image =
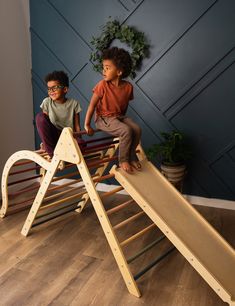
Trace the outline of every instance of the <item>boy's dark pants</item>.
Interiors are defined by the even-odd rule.
[[[50,157],[53,157],[54,149],[57,143],[61,133],[61,130],[57,129],[51,122],[48,116],[42,112],[41,112],[36,115],[36,124],[38,132],[39,135],[45,147],[46,152],[47,152]],[[81,138],[77,137],[76,139],[79,145],[84,144],[84,142]]]
[[[136,148],[139,143],[141,136],[141,130],[139,126],[130,118],[123,116],[117,117],[98,117],[96,123],[97,128],[106,132],[116,137],[119,137],[119,162],[129,162],[137,160],[136,152]]]

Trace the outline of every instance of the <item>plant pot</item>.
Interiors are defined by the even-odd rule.
[[[161,164],[160,168],[162,173],[178,190],[182,192],[183,185],[183,181],[186,174],[186,166],[185,164],[181,164],[171,165]]]

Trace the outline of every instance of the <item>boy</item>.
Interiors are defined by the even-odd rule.
[[[64,127],[70,127],[76,132],[80,132],[80,118],[79,113],[81,109],[79,102],[74,99],[67,99],[66,96],[69,86],[69,80],[67,74],[63,71],[55,71],[50,73],[45,77],[45,81],[47,84],[47,88],[49,97],[45,98],[40,106],[43,112],[37,114],[36,119],[36,124],[39,135],[43,143],[43,146],[51,159],[53,157],[53,153],[61,132]],[[83,141],[78,136],[77,140],[80,145]]]
[[[133,99],[133,86],[129,82],[124,80],[130,73],[132,64],[130,54],[123,49],[113,47],[113,48],[105,50],[102,57],[103,61],[103,79],[94,88],[92,97],[86,114],[85,123],[85,129],[89,135],[92,135],[94,132],[90,125],[91,119],[95,110],[95,119],[96,127],[116,137],[119,137],[119,166],[124,170],[129,173],[133,172],[133,168],[140,170],[141,166],[136,155],[135,151],[141,136],[141,128],[129,118],[125,116],[128,107],[129,101]]]

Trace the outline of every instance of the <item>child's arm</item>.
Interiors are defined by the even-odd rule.
[[[74,128],[75,132],[80,132],[81,131],[80,124],[80,114],[79,113],[75,113],[74,116]]]
[[[93,135],[94,133],[94,131],[90,125],[91,119],[93,115],[97,104],[100,98],[99,97],[99,96],[94,93],[91,99],[86,115],[85,119],[85,123],[84,127],[88,134],[89,135]]]

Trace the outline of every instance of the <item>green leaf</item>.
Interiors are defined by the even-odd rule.
[[[101,71],[102,67],[102,60],[101,55],[103,50],[109,47],[111,43],[114,39],[119,39],[123,43],[125,43],[132,48],[132,52],[131,56],[133,64],[132,70],[129,76],[133,79],[136,75],[135,70],[139,68],[143,58],[146,57],[149,51],[149,46],[147,43],[144,33],[138,31],[133,27],[131,27],[125,24],[121,26],[118,20],[112,20],[108,19],[110,20],[103,26],[100,28],[102,29],[100,37],[92,37],[91,43],[94,47],[95,51],[90,54],[90,59],[94,64],[94,71]]]

